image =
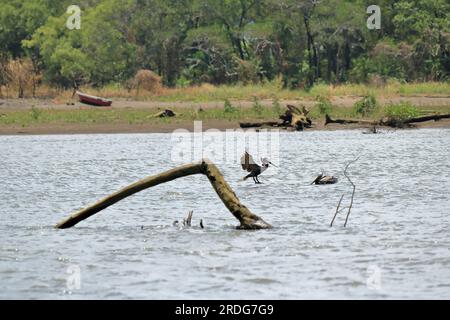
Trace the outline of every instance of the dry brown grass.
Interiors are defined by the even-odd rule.
[[[368,95],[374,95],[377,99],[404,96],[408,97],[419,96],[450,96],[450,83],[438,82],[404,84],[397,82],[377,83],[376,78],[372,85],[353,84],[339,85],[330,85],[320,84],[315,86],[309,91],[283,89],[277,81],[254,85],[230,85],[216,86],[209,84],[180,88],[168,88],[152,83],[147,88],[151,90],[131,90],[125,85],[113,84],[101,88],[83,87],[79,90],[89,94],[114,99],[122,99],[140,101],[179,102],[191,102],[195,103],[225,101],[227,99],[231,101],[251,101],[255,98],[262,100],[291,100],[308,99],[315,100],[316,97],[321,96],[331,99],[335,97],[362,97]],[[36,88],[35,97],[40,98],[52,99],[56,103],[65,103],[72,98],[73,91],[55,88],[47,85],[42,85]],[[9,98],[16,98],[17,89],[10,86],[2,89],[3,95]],[[31,90],[24,90],[24,97],[31,97]]]
[[[10,60],[3,65],[2,70],[2,76],[4,83],[0,91],[5,93],[7,98],[11,95],[17,98],[23,98],[27,96],[34,96],[37,87],[37,83],[41,80],[41,75],[37,74],[34,69],[32,62],[28,59],[18,59],[14,60]]]
[[[153,72],[149,70],[139,70],[133,79],[132,85],[132,89],[138,90],[137,91],[138,96],[141,89],[142,90],[152,93],[158,92],[162,87],[162,78]]]

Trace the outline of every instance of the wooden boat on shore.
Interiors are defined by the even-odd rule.
[[[77,91],[78,92],[76,92],[79,97],[79,101],[82,103],[94,106],[102,106],[107,107],[112,105],[112,100],[99,97],[90,95]]]

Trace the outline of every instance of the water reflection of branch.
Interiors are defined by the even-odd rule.
[[[351,184],[353,188],[350,205],[341,209],[340,207],[344,198],[345,194],[341,197],[339,202],[337,206],[335,214],[331,222],[330,227],[332,227],[335,220],[338,214],[342,211],[346,209],[348,209],[348,210],[344,226],[345,228],[347,225],[348,221],[354,201],[354,197],[356,189],[356,186],[350,178],[347,173],[348,170],[350,166],[351,165],[359,160],[361,156],[360,156],[354,160],[350,161],[346,166],[344,171],[344,175],[350,183]]]

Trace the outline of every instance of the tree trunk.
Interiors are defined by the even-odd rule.
[[[332,124],[354,124],[373,125],[380,125],[380,122],[378,121],[358,120],[337,119],[332,119],[327,113],[325,120],[325,125]]]
[[[346,29],[343,30],[344,42],[344,69],[346,73],[350,70],[351,66],[351,55],[350,38],[348,32],[350,32]]]
[[[307,45],[308,55],[309,65],[310,69],[313,69],[314,61],[312,50],[314,48],[314,44],[311,33],[309,27],[308,17],[304,13],[304,23],[307,36]],[[308,86],[311,87],[313,86],[315,79],[315,72],[313,77],[312,78],[310,73],[308,76]]]
[[[240,127],[244,129],[245,128],[259,128],[267,126],[270,127],[279,127],[284,126],[278,122],[270,122],[270,121],[268,122],[250,123],[240,123]]]
[[[442,115],[437,115],[427,116],[415,118],[408,119],[403,121],[403,123],[407,124],[424,122],[429,121],[438,121],[442,119],[450,119],[450,114],[446,114]]]
[[[400,128],[414,123],[418,123],[430,121],[438,121],[444,119],[450,119],[450,114],[446,114],[442,115],[437,115],[425,116],[416,118],[412,118],[404,120],[393,119],[391,118],[386,118],[378,121],[360,120],[337,119],[333,119],[327,114],[325,120],[325,125],[332,124],[330,123],[339,124],[357,124],[377,126],[378,125],[383,126],[387,126],[396,128]]]
[[[24,97],[24,84],[22,78],[19,78],[18,85],[18,97],[19,99],[23,99]]]
[[[253,230],[258,229],[267,229],[273,227],[262,219],[251,212],[248,208],[241,204],[238,198],[226,181],[217,167],[206,159],[199,163],[194,163],[179,167],[157,175],[148,177],[113,194],[84,209],[74,213],[67,218],[56,225],[56,228],[63,229],[69,228],[114,204],[134,194],[157,185],[171,181],[179,178],[197,174],[202,174],[206,175],[216,192],[230,212],[240,221],[239,229]]]

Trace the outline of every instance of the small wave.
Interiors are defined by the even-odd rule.
[[[268,278],[249,278],[251,279],[246,279],[243,281],[248,282],[255,284],[268,285],[270,284],[281,283],[279,280]]]

